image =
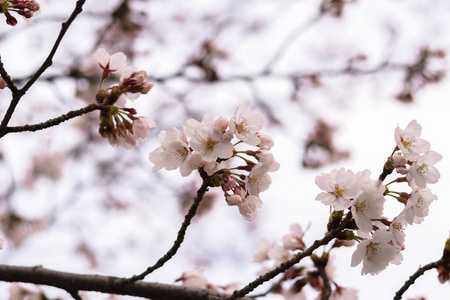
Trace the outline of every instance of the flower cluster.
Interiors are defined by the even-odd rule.
[[[100,115],[100,127],[99,131],[102,137],[107,138],[112,146],[120,146],[126,149],[131,149],[139,142],[146,139],[150,136],[149,129],[156,127],[156,123],[150,118],[136,116],[136,112],[133,108],[124,108],[127,99],[132,100],[136,99],[139,95],[148,93],[155,83],[146,80],[148,74],[142,70],[138,70],[132,67],[126,67],[126,56],[121,52],[110,55],[104,48],[99,48],[96,53],[96,57],[98,64],[102,71],[100,87],[96,95],[96,101],[104,106]],[[119,83],[103,90],[102,84],[110,75],[117,72],[121,72]]]
[[[397,145],[385,164],[383,172],[377,180],[370,179],[370,170],[355,173],[351,170],[335,169],[328,173],[317,176],[315,180],[318,187],[324,191],[319,194],[315,199],[335,209],[333,214],[339,221],[346,209],[352,214],[353,220],[352,224],[357,231],[358,235],[349,235],[348,239],[354,239],[360,241],[352,258],[351,266],[355,266],[363,262],[362,274],[376,275],[391,263],[398,264],[402,259],[401,251],[405,248],[404,242],[405,238],[404,230],[408,224],[421,223],[428,214],[428,208],[431,202],[437,198],[426,185],[438,181],[440,175],[434,164],[441,160],[442,156],[436,152],[431,150],[428,142],[420,138],[421,132],[421,126],[414,120],[403,130],[398,127],[395,131],[395,141]],[[391,220],[383,216],[383,207],[387,196],[391,196],[404,205],[402,211]],[[412,192],[409,193],[390,190],[391,183],[407,183]],[[399,174],[398,178],[387,184],[383,184],[383,180],[395,170]]]
[[[322,271],[326,273],[328,280],[332,282],[333,289],[329,299],[342,299],[357,300],[356,290],[343,287],[337,284],[334,279],[334,271],[332,261],[327,252],[320,257],[314,254],[311,257],[314,266],[295,266],[289,269],[283,277],[282,282],[277,283],[278,287],[272,292],[283,295],[285,299],[306,299],[304,291],[304,287],[308,285],[319,293],[317,300],[322,298],[326,290],[319,268],[323,269]],[[290,227],[290,233],[283,236],[280,241],[271,242],[265,239],[260,239],[259,244],[259,248],[253,257],[253,261],[264,264],[270,262],[272,265],[265,265],[260,273],[261,275],[265,273],[270,269],[293,258],[296,254],[306,249],[306,245],[303,240],[304,232],[299,224],[292,224]]]
[[[259,197],[259,193],[267,190],[271,182],[269,173],[278,170],[279,165],[269,151],[273,144],[271,137],[259,132],[264,124],[262,115],[251,113],[249,107],[241,104],[236,110],[234,117],[229,120],[222,116],[215,120],[211,114],[205,114],[201,122],[190,118],[180,130],[173,127],[161,132],[159,136],[161,146],[150,153],[149,160],[155,164],[153,171],[157,171],[161,169],[172,170],[179,168],[182,176],[188,176],[195,170],[200,168],[209,175],[213,176],[212,185],[222,187],[228,205],[238,207],[240,212],[246,220],[252,220],[256,217],[257,209],[263,205]],[[228,166],[232,157],[241,158],[245,164],[231,168]],[[257,151],[236,149],[243,144],[258,147]],[[244,157],[245,154],[256,161]]]
[[[10,12],[15,12],[22,16],[27,22],[32,23],[31,19],[33,16],[37,16],[40,12],[40,6],[37,1],[27,0],[0,0],[0,13],[4,13],[6,17],[6,22],[8,25],[15,26],[17,23],[17,19],[13,16],[12,16]]]

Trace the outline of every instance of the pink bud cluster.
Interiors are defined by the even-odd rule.
[[[99,132],[103,138],[107,138],[111,145],[117,147],[122,147],[128,150],[130,150],[140,142],[149,138],[150,134],[149,129],[156,127],[156,123],[151,119],[147,117],[143,117],[135,116],[136,112],[133,108],[120,108],[113,106],[108,109],[101,111],[100,118],[100,125]]]
[[[355,266],[363,262],[362,274],[377,274],[386,268],[390,263],[399,264],[403,257],[401,252],[405,247],[404,243],[405,237],[404,230],[406,226],[416,223],[421,223],[428,214],[428,208],[432,201],[437,199],[436,195],[432,194],[427,184],[436,183],[440,177],[439,171],[433,165],[441,160],[442,156],[436,152],[431,150],[428,142],[420,138],[422,127],[413,119],[404,131],[398,127],[395,131],[395,139],[397,146],[385,164],[383,172],[377,180],[370,179],[370,171],[366,170],[362,172],[354,173],[350,170],[340,169],[335,169],[328,173],[317,176],[315,180],[318,187],[324,191],[319,194],[315,199],[333,208],[335,212],[346,211],[351,212],[355,226],[358,235],[349,235],[349,239],[360,241],[352,258],[351,266]],[[383,210],[386,200],[385,196],[391,196],[403,205],[401,212],[391,220],[383,215]],[[396,191],[390,189],[391,183],[407,183],[411,193]],[[388,184],[383,184],[383,180],[395,170],[400,175]]]
[[[34,16],[38,15],[40,11],[40,6],[37,1],[25,0],[0,0],[0,13],[4,13],[6,17],[6,22],[8,25],[15,26],[17,23],[17,19],[13,16],[12,16],[10,12],[15,12],[20,15],[24,17],[24,19],[28,22],[32,23],[30,19]]]
[[[136,146],[139,142],[149,138],[150,134],[149,129],[156,127],[156,122],[147,117],[142,117],[136,116],[136,110],[131,108],[124,108],[126,99],[133,99],[142,94],[148,93],[153,86],[153,82],[146,81],[147,73],[142,70],[138,71],[137,69],[130,67],[126,67],[126,57],[122,52],[118,52],[111,55],[103,48],[99,48],[96,53],[97,62],[102,71],[100,87],[96,95],[96,101],[100,104],[104,105],[100,115],[100,125],[99,132],[103,138],[107,138],[111,145],[115,146],[119,146],[129,150]],[[101,88],[103,81],[112,74],[123,71],[118,84],[106,89]]]
[[[153,172],[163,169],[172,170],[179,168],[182,176],[189,176],[194,170],[201,169],[213,178],[211,185],[221,187],[224,193],[227,204],[231,206],[237,206],[243,217],[247,220],[254,220],[258,209],[263,205],[258,193],[267,190],[271,182],[269,173],[278,170],[279,165],[269,151],[273,144],[272,138],[259,132],[264,124],[262,115],[251,113],[249,107],[241,104],[236,110],[234,117],[229,120],[223,116],[215,120],[211,114],[205,114],[201,122],[191,119],[186,122],[181,131],[174,127],[161,132],[159,136],[162,145],[149,154],[150,161],[154,163]],[[240,158],[245,164],[232,167],[230,165],[230,158]],[[245,145],[259,148],[255,150],[240,150],[236,148]]]

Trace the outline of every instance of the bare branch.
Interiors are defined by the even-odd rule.
[[[192,219],[195,215],[198,207],[205,194],[207,191],[210,184],[210,178],[206,174],[202,174],[203,182],[197,193],[196,197],[185,218],[178,232],[177,237],[172,247],[168,250],[166,254],[158,260],[155,264],[139,275],[136,275],[128,279],[124,280],[124,283],[128,284],[144,279],[147,275],[151,273],[155,270],[161,267],[175,255],[180,247],[184,239],[187,228],[190,224]]]
[[[132,284],[123,285],[123,278],[108,276],[67,273],[51,270],[39,266],[33,267],[22,267],[16,266],[0,265],[0,280],[8,282],[21,282],[52,286],[66,290],[76,299],[78,291],[94,291],[103,293],[125,295],[149,298],[153,300],[177,300],[181,299],[188,300],[215,300],[225,299],[230,295],[226,295],[207,290],[191,288],[180,286],[164,284],[144,282],[136,282]],[[250,300],[250,298],[244,298],[241,300]]]
[[[442,258],[437,261],[428,264],[421,267],[412,275],[410,277],[404,284],[397,292],[394,297],[393,300],[401,300],[404,293],[410,286],[414,284],[415,280],[425,273],[427,271],[436,268],[444,263],[444,259]]]

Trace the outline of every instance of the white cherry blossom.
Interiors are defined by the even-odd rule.
[[[399,127],[396,128],[395,133],[395,140],[398,147],[406,158],[411,161],[415,160],[423,153],[424,153],[430,149],[430,143],[420,138],[422,128],[420,124],[418,124],[416,120],[412,120],[407,126],[404,131]]]
[[[132,126],[133,135],[138,141],[142,141],[147,139],[150,137],[150,133],[149,129],[157,126],[156,122],[150,118],[143,116],[145,117],[140,117],[136,120],[133,121],[133,128]]]
[[[316,185],[325,192],[320,193],[315,199],[327,205],[333,206],[335,210],[343,210],[347,208],[351,205],[351,200],[359,195],[362,192],[363,176],[356,176],[352,171],[342,168],[338,170],[334,169],[329,173],[323,173],[320,175],[316,176],[315,181]]]
[[[269,167],[270,166],[259,163],[254,166],[245,180],[245,184],[247,192],[251,195],[257,195],[262,192],[268,189],[272,181],[268,173]]]
[[[245,105],[239,105],[235,112],[234,117],[230,119],[229,124],[230,131],[234,133],[238,139],[249,145],[255,146],[261,143],[261,139],[255,134],[264,126],[263,116],[259,114],[252,114],[249,107]]]
[[[186,137],[183,132],[174,127],[170,127],[167,131],[161,131],[159,138],[162,145],[149,154],[149,160],[155,164],[152,170],[154,173],[164,167],[167,170],[173,170],[180,167],[180,172],[182,176],[188,176],[194,170],[190,168],[188,162],[188,158],[190,154],[189,148]]]
[[[103,78],[107,77],[110,73],[118,72],[120,71],[125,67],[127,58],[126,57],[124,53],[120,52],[115,53],[111,56],[104,48],[100,48],[96,51],[95,56],[99,65],[103,70],[103,74],[102,76]]]
[[[378,180],[373,180],[363,185],[363,192],[352,202],[351,211],[359,230],[366,232],[372,232],[372,219],[380,218],[383,212],[383,207],[385,200],[384,196],[383,196],[385,189],[384,185]]]
[[[397,254],[396,248],[390,243],[392,239],[392,233],[385,230],[374,231],[373,238],[364,240],[358,244],[356,251],[352,254],[351,266],[354,267],[363,262],[362,272],[361,270],[362,275],[368,274],[377,275],[388,266],[390,262],[394,260]]]
[[[404,209],[401,214],[401,215],[408,224],[412,224],[414,223],[418,224],[423,221],[424,217],[428,215],[428,208],[432,201],[437,199],[437,196],[431,193],[431,191],[428,187],[424,189],[417,189],[412,192],[408,200]]]
[[[426,187],[427,183],[437,183],[440,177],[440,173],[434,165],[442,159],[442,155],[432,150],[430,150],[418,158],[411,166],[409,172],[407,176],[408,181],[412,184],[413,187],[417,186],[417,187],[422,189]]]
[[[202,122],[199,124],[192,122],[192,126],[187,128],[188,135],[194,135],[190,141],[190,145],[194,151],[202,155],[203,159],[208,162],[216,161],[219,158],[230,158],[233,154],[234,147],[231,142],[232,134],[228,132],[224,132],[224,125],[223,118],[218,118],[215,122],[211,122],[213,117],[206,113]]]

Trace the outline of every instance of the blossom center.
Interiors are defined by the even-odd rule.
[[[365,201],[363,202],[361,202],[355,205],[357,211],[364,211],[368,210],[369,206],[367,202]]]
[[[372,243],[371,243],[367,246],[366,251],[366,255],[369,260],[371,260],[371,259],[379,254],[381,250],[378,244]]]
[[[248,122],[244,121],[238,124],[236,124],[236,129],[238,132],[239,133],[244,133],[248,132],[247,125],[247,123]]]
[[[426,164],[424,164],[420,166],[417,170],[420,174],[425,174],[428,170],[428,165]]]
[[[345,190],[345,188],[340,186],[341,185],[336,184],[335,186],[335,190],[334,193],[337,197],[341,197],[343,193]]]
[[[187,156],[188,152],[186,148],[184,148],[176,150],[176,152],[175,156],[177,160],[181,161],[185,160],[186,156]]]
[[[201,142],[204,147],[210,150],[213,150],[215,145],[216,143],[217,145],[217,141],[216,141],[212,138],[210,137],[208,137],[204,139],[203,138],[202,142]]]
[[[413,144],[413,139],[412,139],[408,137],[408,138],[402,140],[402,143],[405,148],[411,147]]]
[[[251,176],[253,177],[249,177],[248,182],[253,185],[257,185],[257,186],[261,185],[261,176]]]

